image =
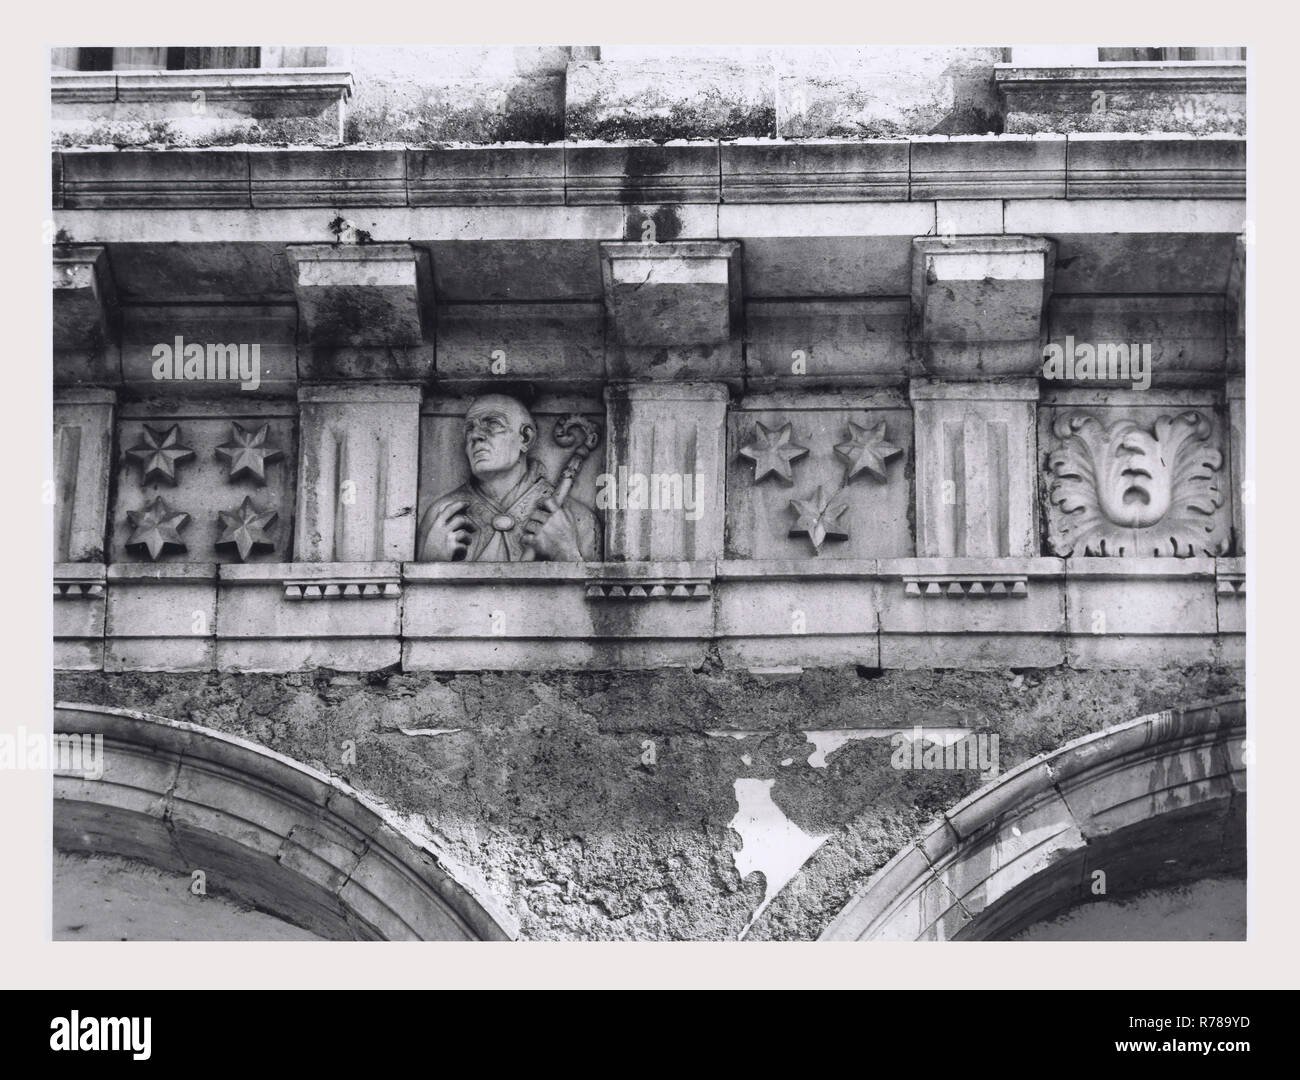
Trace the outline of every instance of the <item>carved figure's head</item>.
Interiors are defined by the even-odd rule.
[[[488,394],[475,399],[468,409],[465,420],[465,451],[472,474],[480,480],[508,472],[524,459],[536,443],[537,427],[529,410],[515,398],[499,394]]]

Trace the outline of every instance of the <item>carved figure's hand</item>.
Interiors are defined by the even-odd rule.
[[[461,561],[466,557],[476,526],[464,512],[469,506],[466,501],[455,501],[441,508],[434,518],[428,530],[422,553],[425,559],[439,561]]]
[[[555,502],[554,497],[547,497],[540,502],[525,526],[523,534],[525,544],[535,548],[538,559],[552,561],[581,561],[582,557],[575,523],[569,514]]]

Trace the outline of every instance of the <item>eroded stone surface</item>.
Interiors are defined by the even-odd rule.
[[[825,768],[808,765],[815,748],[803,731],[921,724],[938,728],[969,727],[999,733],[1004,768],[1106,725],[1242,688],[1240,669],[1195,666],[1184,670],[976,672],[892,672],[867,679],[850,670],[811,670],[779,683],[718,671],[608,675],[425,675],[316,673],[274,676],[61,673],[56,680],[56,699],[132,707],[233,732],[342,777],[404,814],[420,814],[460,862],[475,867],[520,924],[523,939],[735,939],[764,898],[764,875],[739,876],[734,859],[741,840],[728,824],[738,813],[734,784],[739,779],[772,780],[771,799],[787,820],[809,835],[829,834],[816,855],[776,897],[746,936],[750,939],[814,939],[868,873],[924,832],[931,819],[980,784],[976,773],[894,770],[889,739],[853,739],[827,755]],[[719,728],[767,733],[739,740],[709,736]],[[433,738],[403,734],[401,729],[462,729]],[[355,746],[355,764],[343,764],[344,741]],[[654,743],[653,764],[645,764],[646,742]]]

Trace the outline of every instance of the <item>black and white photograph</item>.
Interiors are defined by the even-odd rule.
[[[57,940],[1243,941],[1247,934],[1245,632],[1248,477],[1245,471],[1246,49],[1232,46],[986,47],[316,46],[54,47],[50,61],[52,149],[54,642],[53,937]]]
[[[1284,62],[1252,18],[1234,30],[1099,14],[1065,20],[1073,44],[991,9],[975,44],[903,44],[972,30],[904,12],[869,45],[869,12],[844,23],[791,8],[764,22],[664,8],[651,27],[543,10],[469,13],[476,36],[379,6],[363,30],[330,8],[257,18],[243,6],[182,21],[47,16],[22,108],[34,128],[11,165],[41,198],[11,315],[33,342],[15,345],[8,563],[43,610],[12,600],[15,677],[31,687],[0,727],[0,784],[41,869],[13,854],[10,900],[31,906],[6,985],[38,990],[34,1052],[174,1063],[197,1047],[184,1006],[126,991],[265,989],[1099,989],[1172,992],[1098,1003],[1079,1064],[1125,1056],[1247,1054],[1260,1019],[1228,989],[1295,987],[1296,940],[1273,936],[1291,834],[1286,695],[1257,699],[1256,594],[1286,595],[1280,573],[1257,589],[1257,538],[1282,545],[1295,528],[1255,520],[1295,502],[1280,480],[1257,483],[1257,403],[1274,402],[1269,459],[1286,467],[1288,349],[1273,340],[1264,384],[1257,384],[1257,249],[1290,245],[1257,210],[1256,76]],[[120,989],[121,1004],[54,991]]]

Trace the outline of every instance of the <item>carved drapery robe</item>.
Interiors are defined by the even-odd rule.
[[[423,561],[437,558],[425,550],[430,527],[442,509],[450,504],[462,502],[468,504],[462,512],[475,524],[464,561],[521,561],[525,550],[524,531],[529,519],[544,499],[554,496],[555,490],[537,461],[528,459],[526,476],[499,501],[487,494],[472,477],[464,484],[440,497],[426,509],[419,529],[418,558]],[[570,497],[559,510],[573,523],[582,557],[588,561],[598,558],[598,523],[593,510]]]

